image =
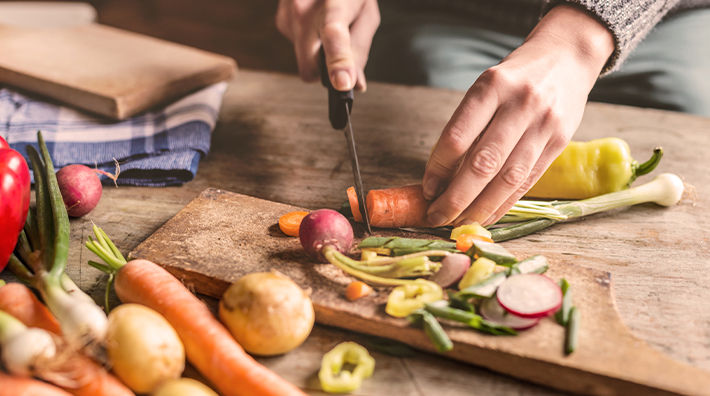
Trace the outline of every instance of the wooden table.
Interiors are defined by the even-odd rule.
[[[570,245],[565,238],[567,232],[585,230],[585,224],[563,225],[531,238],[533,242],[555,245],[580,264],[612,272],[616,300],[622,319],[637,336],[674,358],[710,371],[710,272],[705,268],[710,254],[710,234],[707,230],[710,176],[705,151],[710,145],[710,119],[669,112],[593,103],[588,106],[576,140],[616,135],[629,141],[634,155],[644,161],[654,146],[661,144],[667,152],[659,170],[674,172],[696,187],[694,199],[685,201],[672,212],[645,205],[602,218],[589,220],[589,245]],[[93,255],[81,245],[89,235],[92,221],[103,227],[125,253],[130,251],[205,188],[214,187],[309,208],[338,207],[345,200],[344,189],[353,182],[342,134],[329,128],[326,111],[326,93],[320,85],[306,85],[293,76],[241,70],[233,80],[225,96],[218,127],[214,133],[211,153],[201,164],[196,179],[180,188],[106,188],[99,206],[86,218],[72,221],[72,240],[68,270],[71,277],[100,301],[107,277],[85,264]],[[429,150],[463,94],[446,90],[370,83],[368,92],[357,96],[353,117],[364,181],[368,189],[420,181]],[[375,376],[364,384],[358,395],[384,395],[557,394],[556,391],[418,351],[413,357],[399,358],[376,352],[377,366]],[[341,340],[367,341],[357,334],[317,325],[309,339],[298,349],[284,356],[259,360],[311,394],[321,394],[316,376],[322,354]],[[598,246],[613,246],[613,235],[622,232],[638,234],[637,243],[599,253]],[[644,216],[661,216],[666,225],[662,232],[644,229]],[[671,269],[663,264],[663,258],[677,253],[689,258]],[[653,243],[660,240],[677,242],[678,251],[659,251]]]

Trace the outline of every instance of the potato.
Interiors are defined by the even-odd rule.
[[[189,378],[180,378],[178,379],[171,379],[161,385],[151,396],[219,396],[214,391],[199,381]]]
[[[179,378],[184,369],[185,363],[185,354],[183,345],[176,332],[162,315],[147,307],[136,304],[125,304],[113,309],[108,318],[107,349],[113,372],[128,386],[137,393],[147,393],[151,392],[164,382],[171,379]]]
[[[253,354],[265,356],[283,354],[299,346],[309,335],[314,323],[314,310],[308,294],[286,276],[276,271],[246,274],[230,286],[221,299],[219,307],[219,317],[228,328],[238,343],[247,351]]]

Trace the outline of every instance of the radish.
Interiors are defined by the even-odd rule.
[[[521,274],[508,277],[498,288],[496,295],[499,303],[504,309],[513,314],[525,318],[538,318],[543,317],[557,310],[561,306],[562,300],[562,293],[559,286],[546,276],[537,274]]]
[[[480,310],[481,315],[488,320],[496,324],[509,327],[518,330],[522,330],[530,328],[534,326],[539,322],[540,318],[524,318],[513,314],[505,310],[498,302],[496,298],[488,298],[481,303]]]
[[[96,169],[92,169],[84,165],[78,164],[73,164],[64,167],[59,170],[56,175],[60,191],[69,216],[74,217],[80,217],[87,214],[97,206],[102,194],[102,184],[97,174],[102,174],[107,176],[116,182],[116,178],[119,172],[117,167],[117,171],[115,175]]]
[[[462,278],[469,268],[471,264],[470,257],[464,254],[453,254],[445,257],[441,262],[441,268],[429,280],[438,284],[444,288],[448,287],[457,282]]]
[[[329,209],[320,209],[312,212],[303,218],[299,230],[299,239],[305,251],[311,256],[324,261],[324,251],[326,247],[330,247],[341,253],[347,253],[351,248],[354,236],[352,227],[347,219],[337,211]]]

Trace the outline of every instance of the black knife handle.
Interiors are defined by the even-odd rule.
[[[334,88],[330,80],[326,64],[325,55],[323,50],[321,47],[319,55],[319,65],[322,85],[326,87],[328,91],[328,109],[329,119],[332,127],[339,130],[344,129],[347,123],[347,118],[346,107],[349,113],[352,109],[354,95],[353,90],[345,91],[339,91]]]

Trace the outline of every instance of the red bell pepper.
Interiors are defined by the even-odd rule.
[[[4,269],[15,246],[19,235],[25,223],[30,203],[30,174],[27,164],[21,154],[10,148],[9,144],[0,136],[0,272]]]

